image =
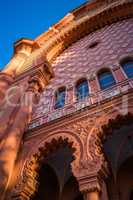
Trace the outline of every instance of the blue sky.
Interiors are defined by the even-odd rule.
[[[7,64],[11,57],[13,52],[13,43],[20,38],[24,37],[33,39],[37,37],[38,35],[47,30],[50,26],[58,21],[65,15],[70,11],[80,5],[86,2],[86,0],[1,0],[0,5],[0,25],[1,29],[0,32],[0,68],[2,68]]]

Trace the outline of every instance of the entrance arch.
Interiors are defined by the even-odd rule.
[[[82,159],[83,153],[83,147],[82,142],[78,136],[74,133],[69,131],[67,132],[60,131],[53,134],[47,137],[40,143],[34,148],[31,150],[29,156],[25,162],[23,168],[21,177],[18,182],[13,191],[12,190],[11,198],[14,199],[20,199],[24,200],[27,199],[32,200],[35,196],[38,190],[39,181],[40,181],[38,178],[41,167],[44,163],[49,165],[54,171],[58,179],[60,187],[60,194],[65,184],[65,183],[69,177],[73,175],[73,173],[75,177],[77,175],[75,172],[80,160]],[[60,181],[63,176],[62,175],[64,168],[64,166],[67,166],[68,164],[68,175],[66,172],[66,176],[64,180],[63,178],[63,182]],[[66,154],[68,158],[66,161],[66,159],[62,162],[63,166],[62,164],[54,162],[57,160],[60,161],[65,158],[66,158]],[[67,162],[67,165],[64,163]],[[57,167],[62,166],[59,168]]]
[[[31,179],[33,180],[35,184],[33,185],[35,190],[32,193],[32,195],[29,195],[29,199],[32,200],[41,200],[45,199],[54,200],[52,199],[59,200],[65,200],[64,191],[69,190],[70,198],[68,199],[73,200],[82,200],[82,195],[81,195],[79,190],[78,183],[75,177],[74,177],[72,165],[76,158],[75,155],[75,151],[78,150],[74,147],[74,143],[69,141],[67,138],[64,138],[60,137],[56,139],[52,139],[49,143],[45,143],[44,149],[43,147],[39,148],[39,153],[34,155],[33,157],[34,159],[30,162],[31,164],[30,168],[29,168],[32,173],[33,178]],[[29,170],[27,170],[29,177],[27,180],[30,180],[30,177]],[[32,169],[33,167],[33,171],[31,171]]]
[[[132,172],[133,166],[133,115],[129,114],[124,116],[119,116],[115,119],[111,121],[110,122],[107,126],[105,124],[104,128],[103,135],[104,140],[102,141],[104,154],[108,162],[108,165],[110,169],[110,175],[107,180],[107,186],[108,190],[109,200],[132,200],[133,184],[133,170]]]

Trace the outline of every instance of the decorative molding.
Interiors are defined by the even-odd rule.
[[[24,38],[17,40],[14,44],[14,53],[16,54],[22,52],[20,51],[25,52],[27,51],[27,53],[30,53],[34,50],[39,48],[39,44],[35,41],[30,39]],[[28,47],[30,48],[25,48]]]
[[[8,83],[9,86],[12,82],[13,84],[14,79],[14,75],[13,74],[9,74],[3,71],[1,72],[0,73],[0,80],[5,81]]]

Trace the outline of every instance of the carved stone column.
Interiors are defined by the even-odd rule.
[[[126,77],[123,72],[121,67],[118,65],[114,65],[116,66],[112,66],[112,70],[115,76],[116,80],[116,81],[120,82],[126,79]]]
[[[84,200],[100,200],[100,193],[99,192],[95,190],[96,191],[89,191],[84,194]]]
[[[85,175],[85,176],[78,179],[80,191],[83,193],[84,199],[85,200],[100,200],[100,195],[102,188],[102,180],[97,173],[93,173],[91,174]]]
[[[79,168],[80,170],[78,171],[77,169],[77,173],[76,176],[79,184],[79,188],[84,197],[84,200],[99,200],[104,199],[108,200],[108,197],[106,193],[106,186],[104,181],[105,181],[108,175],[109,171],[108,172],[108,167],[106,162],[104,163],[102,156],[98,158],[100,159],[90,161],[89,159],[87,162],[85,160],[84,163],[80,163],[81,168]],[[83,176],[80,176],[81,175]]]
[[[93,104],[97,102],[97,97],[98,99],[97,94],[98,90],[99,92],[99,85],[95,74],[93,74],[89,76],[89,82],[90,92],[91,100]]]
[[[23,136],[25,129],[27,126],[29,122],[31,117],[32,111],[36,102],[37,100],[38,102],[38,94],[43,91],[44,88],[48,82],[51,77],[47,66],[41,66],[40,68],[33,70],[29,80],[29,85],[26,91],[21,97],[21,102],[18,108],[15,109],[14,114],[14,119],[13,121],[6,130],[2,139],[0,143],[0,192],[1,200],[4,200],[6,192],[7,192],[10,185],[10,182],[12,174],[15,164],[15,162]]]
[[[104,167],[99,171],[93,170],[93,168],[88,171],[88,174],[83,174],[85,175],[79,178],[77,178],[79,184],[79,188],[82,194],[83,194],[84,200],[108,200],[108,195],[107,193],[105,181],[108,175],[108,169],[105,169]],[[89,170],[89,165],[88,168]],[[82,174],[82,171],[81,172]]]
[[[68,85],[67,92],[67,102],[65,102],[69,105],[70,104],[71,105],[73,103],[74,99],[74,86],[72,85]]]

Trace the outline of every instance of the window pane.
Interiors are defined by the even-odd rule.
[[[133,61],[128,61],[124,63],[123,62],[122,66],[125,72],[129,78],[133,78]]]
[[[83,99],[89,95],[88,82],[85,80],[83,80],[83,81],[78,84],[77,84],[76,88],[76,92],[77,100]]]
[[[57,91],[55,99],[55,109],[61,108],[64,107],[65,103],[65,97],[66,93],[65,89],[61,91]]]
[[[99,80],[101,89],[105,89],[115,84],[115,81],[113,76],[111,72],[107,71],[109,72],[104,72],[99,75]]]

